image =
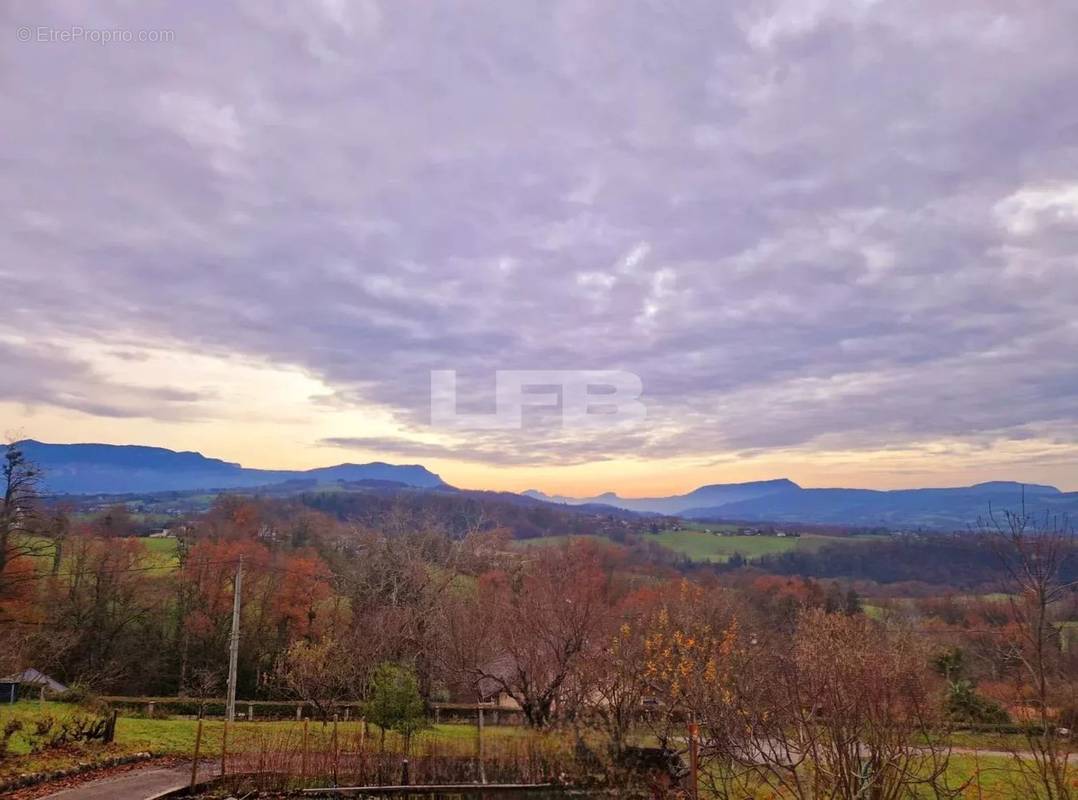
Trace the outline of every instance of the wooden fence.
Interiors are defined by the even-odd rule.
[[[225,716],[226,700],[222,698],[201,698],[158,696],[105,696],[100,698],[114,706],[136,710],[148,717],[172,714],[195,717],[201,714],[208,718]],[[431,703],[428,707],[435,723],[454,720],[472,721],[480,710],[484,712],[485,724],[519,724],[523,718],[519,710],[490,703]],[[317,713],[314,705],[305,701],[287,700],[236,700],[237,717],[247,721],[257,721],[314,718]],[[335,712],[344,721],[362,718],[363,701],[352,700],[333,703],[326,717],[331,717]]]

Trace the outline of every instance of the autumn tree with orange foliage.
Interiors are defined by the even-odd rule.
[[[311,552],[272,551],[264,544],[250,539],[200,540],[187,553],[179,577],[178,595],[181,599],[180,685],[185,687],[189,675],[217,664],[228,643],[235,571],[241,559],[244,565],[241,628],[243,632],[240,665],[241,686],[251,693],[261,686],[273,669],[279,654],[296,638],[313,638],[341,623],[341,608],[332,602],[331,571],[319,556]]]

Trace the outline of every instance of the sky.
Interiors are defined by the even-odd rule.
[[[813,0],[752,2],[322,0],[318,2],[48,2],[0,4],[0,421],[4,433],[57,442],[141,443],[190,450],[256,467],[300,468],[350,461],[422,462],[458,486],[571,493],[665,494],[709,483],[787,477],[807,486],[907,487],[1011,479],[1078,489],[1078,3],[1054,2]],[[638,378],[645,417],[569,426],[557,409],[527,408],[520,427],[493,429],[431,424],[431,370],[456,370],[461,409],[491,412],[497,370],[618,371]]]

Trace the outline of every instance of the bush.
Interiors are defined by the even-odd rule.
[[[0,734],[0,760],[7,756],[9,743],[11,739],[14,735],[22,730],[23,724],[21,720],[17,719],[10,719],[4,726]]]
[[[1004,725],[1010,723],[1010,718],[1006,711],[996,702],[979,694],[970,680],[962,679],[948,683],[947,712],[953,721],[979,724]]]
[[[78,742],[106,741],[109,733],[110,719],[108,715],[76,714],[66,718],[58,719],[50,715],[45,715],[31,720],[31,729],[24,734],[31,752],[37,752]]]
[[[57,702],[85,706],[99,707],[103,705],[98,696],[87,684],[75,683],[62,692],[52,694],[49,698]]]
[[[375,669],[371,683],[371,697],[366,706],[367,719],[385,730],[394,730],[408,739],[415,733],[427,726],[424,703],[419,691],[415,672],[411,668],[391,663],[383,663]]]

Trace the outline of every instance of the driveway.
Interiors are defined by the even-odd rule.
[[[174,767],[148,767],[144,769],[131,771],[124,774],[92,781],[39,798],[39,800],[150,800],[166,792],[188,786],[191,779],[191,766],[189,765]],[[204,780],[216,773],[211,765],[207,763],[200,766],[199,779]]]

